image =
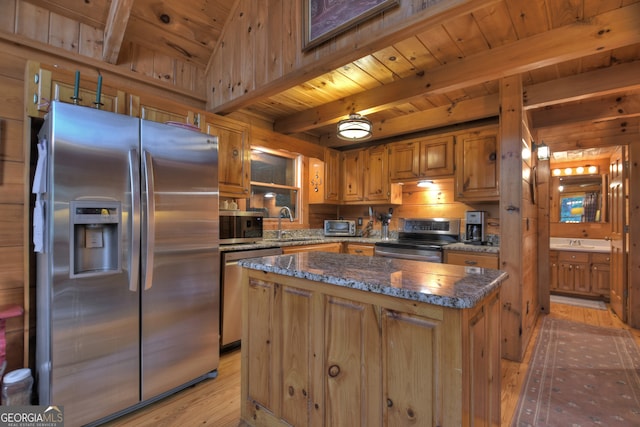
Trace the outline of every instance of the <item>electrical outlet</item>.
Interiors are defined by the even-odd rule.
[[[363,224],[363,218],[361,217],[360,216],[357,220],[357,224],[358,226],[362,226]]]

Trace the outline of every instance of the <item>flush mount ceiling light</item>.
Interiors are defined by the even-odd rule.
[[[549,160],[550,158],[550,148],[542,141],[539,145],[534,142],[532,144],[532,152],[537,150],[537,156],[538,160]]]
[[[365,117],[359,114],[351,113],[348,119],[341,120],[337,126],[337,136],[341,139],[351,141],[360,141],[368,139],[372,136],[372,123]]]

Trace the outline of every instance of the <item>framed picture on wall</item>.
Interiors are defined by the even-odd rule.
[[[399,4],[399,0],[303,0],[303,50],[311,49],[336,35],[381,12],[386,9]]]

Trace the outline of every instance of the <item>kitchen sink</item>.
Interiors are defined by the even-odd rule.
[[[585,245],[579,244],[581,245],[561,244],[553,244],[552,243],[551,248],[560,248],[579,249],[592,249],[596,247],[594,246],[589,245]]]

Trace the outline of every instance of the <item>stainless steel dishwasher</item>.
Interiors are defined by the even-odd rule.
[[[272,248],[231,251],[227,252],[223,251],[221,259],[222,263],[221,316],[220,322],[221,328],[221,349],[225,350],[239,345],[242,332],[242,313],[241,268],[238,264],[239,260],[243,259],[267,256],[278,255],[282,254],[282,249],[278,247]]]

